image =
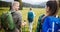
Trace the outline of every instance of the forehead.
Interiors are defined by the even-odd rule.
[[[13,2],[12,5],[14,6],[15,5],[19,5],[19,2]]]

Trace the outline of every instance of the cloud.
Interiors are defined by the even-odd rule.
[[[44,2],[49,1],[47,0],[22,0],[22,2],[31,3],[29,4],[34,4]]]
[[[21,0],[24,2],[42,2],[47,1],[49,0]]]

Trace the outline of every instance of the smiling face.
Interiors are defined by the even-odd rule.
[[[12,9],[18,11],[19,9],[19,2],[14,2],[12,5]]]

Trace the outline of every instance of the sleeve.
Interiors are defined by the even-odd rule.
[[[19,25],[21,25],[22,19],[22,15],[20,11],[19,10],[17,14],[18,18],[17,23]]]
[[[59,19],[58,26],[60,30],[60,16]]]
[[[42,32],[47,32],[49,27],[49,18],[45,17],[44,20],[43,24],[42,25]]]
[[[34,12],[33,11],[33,15],[36,16]]]

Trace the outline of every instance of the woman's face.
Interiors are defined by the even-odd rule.
[[[49,8],[46,4],[46,7],[45,5],[46,13],[49,13]]]

